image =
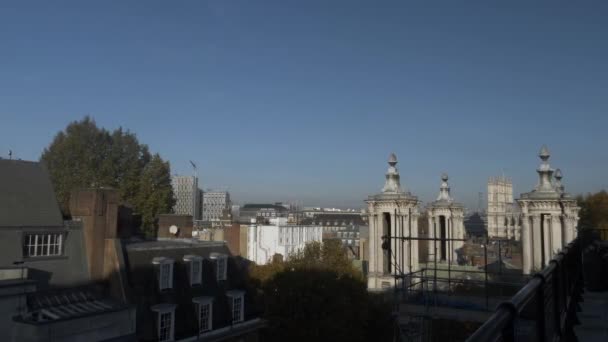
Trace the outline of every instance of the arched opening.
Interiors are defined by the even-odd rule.
[[[439,218],[440,247],[440,260],[444,262],[447,258],[447,239],[446,241],[447,236],[446,217],[442,215]]]
[[[391,237],[391,220],[390,213],[383,213],[382,237],[383,239],[382,244],[386,243],[387,248],[383,248],[383,274],[390,274],[392,270],[391,265],[392,244]]]

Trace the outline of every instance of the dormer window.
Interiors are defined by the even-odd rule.
[[[161,290],[173,288],[173,272],[174,260],[169,258],[162,257],[158,257],[153,259],[153,264],[158,266],[159,289]]]
[[[212,253],[210,257],[211,257],[211,259],[215,261],[216,271],[216,277],[217,281],[222,281],[227,279],[227,271],[228,265],[227,263],[228,259],[227,255],[216,253]]]
[[[193,299],[193,303],[195,304],[198,317],[199,329],[199,333],[203,333],[212,330],[212,323],[213,301],[213,297],[197,297]]]
[[[244,291],[236,290],[227,291],[226,295],[231,299],[229,302],[232,315],[232,324],[238,323],[244,321]]]
[[[158,341],[163,342],[168,342],[174,340],[174,320],[176,304],[158,304],[151,307],[151,310],[157,313],[157,331]]]
[[[202,257],[194,255],[186,255],[183,259],[186,263],[188,265],[188,269],[190,281],[190,285],[198,285],[202,284],[202,269],[203,261]]]

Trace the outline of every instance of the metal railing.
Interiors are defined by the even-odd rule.
[[[538,273],[509,300],[499,304],[495,312],[467,341],[471,342],[502,341],[566,341],[575,340],[573,326],[579,323],[576,314],[578,303],[582,297],[583,282],[582,271],[582,247],[579,239],[575,239],[551,260],[548,266]]]

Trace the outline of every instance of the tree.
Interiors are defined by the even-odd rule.
[[[608,193],[604,190],[603,190],[594,194],[589,194],[586,196],[578,196],[577,199],[578,204],[581,208],[579,215],[580,219],[579,222],[579,226],[583,228],[608,229]]]
[[[265,317],[269,323],[269,331],[264,340],[271,341],[365,341],[365,330],[368,324],[367,291],[364,283],[349,275],[339,276],[335,271],[319,268],[292,268],[278,273],[264,285],[264,293],[271,294],[266,297],[266,304]]]
[[[339,240],[330,239],[322,243],[314,242],[307,244],[303,250],[290,256],[286,262],[274,257],[272,262],[260,266],[254,265],[250,270],[250,276],[262,295],[265,305],[265,318],[270,323],[264,341],[363,341],[372,340],[381,341],[390,340],[391,330],[390,306],[367,293],[364,277],[358,269],[354,268]],[[385,329],[380,333],[375,329]]]
[[[51,144],[43,152],[41,159],[48,169],[63,213],[69,215],[69,192],[76,188],[96,186],[102,185],[109,177],[99,167],[107,156],[110,138],[109,134],[106,130],[98,128],[92,119],[86,117],[82,121],[70,123],[64,131],[58,133]]]
[[[156,214],[169,212],[174,202],[170,181],[170,166],[157,155],[152,157],[146,145],[140,144],[135,134],[120,128],[111,132],[97,126],[94,120],[86,116],[83,120],[71,122],[64,131],[59,132],[49,146],[44,151],[40,159],[48,169],[64,216],[69,216],[69,195],[72,190],[85,187],[112,187],[118,190],[122,204],[126,204],[142,215],[143,228],[149,231],[154,228]]]
[[[170,167],[168,162],[163,161],[159,155],[155,154],[150,161],[145,167],[141,175],[139,182],[139,190],[136,196],[135,202],[142,217],[142,225],[147,236],[155,236],[156,218],[158,213],[166,213],[170,211],[174,203],[170,174]]]

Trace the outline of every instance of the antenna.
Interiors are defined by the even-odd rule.
[[[12,153],[13,155],[12,150],[9,150],[8,156],[9,154],[9,160],[12,160]]]

